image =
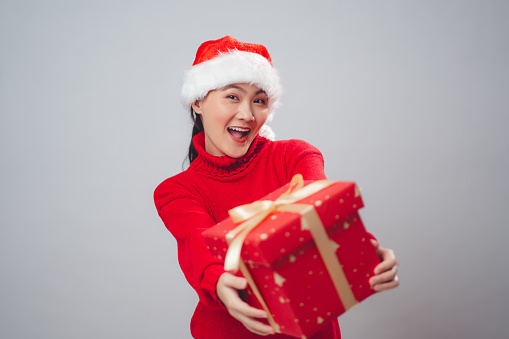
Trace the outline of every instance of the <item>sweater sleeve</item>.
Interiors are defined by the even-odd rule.
[[[289,182],[294,175],[299,173],[303,175],[304,180],[317,180],[326,179],[324,171],[324,160],[322,154],[317,148],[305,141],[293,139],[295,140],[290,140],[286,152],[286,159],[288,174],[287,172],[288,178],[287,179]]]
[[[206,229],[216,224],[204,205],[182,186],[168,180],[160,185],[155,191],[154,198],[158,212],[165,225],[175,238],[178,246],[178,258],[180,266],[188,282],[196,291],[201,301],[209,308],[218,309],[223,307],[216,293],[216,285],[220,275],[224,273],[223,262],[219,259],[212,256],[207,247],[201,233]]]
[[[303,175],[304,180],[319,180],[326,179],[324,171],[324,160],[322,154],[317,148],[305,141],[299,140],[289,140],[289,146],[286,151],[286,159],[288,171],[288,177],[287,179],[289,182],[294,175],[299,173]],[[366,232],[371,239],[377,240],[375,236],[369,232]]]

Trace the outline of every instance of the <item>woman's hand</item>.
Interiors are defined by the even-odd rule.
[[[221,275],[217,284],[216,291],[219,298],[227,308],[231,316],[232,316],[239,321],[250,331],[256,334],[265,336],[266,335],[275,334],[274,329],[270,326],[255,319],[260,318],[266,319],[267,315],[265,311],[250,306],[239,297],[238,290],[244,290],[247,286],[247,280],[242,277],[238,277],[226,272]]]
[[[385,248],[381,247],[377,241],[371,238],[371,242],[375,249],[382,262],[376,266],[374,270],[375,276],[371,277],[369,281],[372,288],[376,291],[382,291],[391,289],[399,286],[399,280],[397,275],[398,265],[394,252],[390,249]]]

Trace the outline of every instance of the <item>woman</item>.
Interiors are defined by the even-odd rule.
[[[270,137],[271,132],[264,124],[277,106],[281,91],[279,78],[272,65],[269,53],[263,45],[240,42],[229,36],[220,39],[206,42],[199,47],[192,68],[186,72],[182,89],[182,100],[186,108],[190,109],[194,123],[192,140],[189,149],[190,166],[187,170],[166,180],[157,187],[154,196],[158,212],[167,227],[177,240],[179,262],[187,280],[199,295],[199,301],[191,322],[191,332],[194,338],[256,338],[260,335],[274,335],[274,328],[259,320],[268,318],[265,311],[251,307],[240,299],[238,291],[247,288],[246,280],[224,271],[222,261],[210,254],[201,235],[204,230],[227,218],[229,209],[257,200],[289,182],[294,174],[301,173],[305,180],[325,179],[323,158],[318,149],[301,140],[272,141],[262,135]],[[397,262],[392,251],[381,247],[373,240],[373,244],[383,261],[376,268],[370,283],[375,290],[380,291],[398,286]],[[316,333],[313,338],[340,338],[337,320]],[[276,338],[288,338],[284,335],[275,334]]]

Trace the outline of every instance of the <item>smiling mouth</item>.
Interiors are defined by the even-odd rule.
[[[232,127],[228,127],[227,129],[230,134],[235,138],[239,139],[243,139],[244,138],[249,134],[250,130],[249,128]]]

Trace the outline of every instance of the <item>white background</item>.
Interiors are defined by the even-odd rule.
[[[229,34],[242,41],[262,43],[269,49],[286,91],[272,125],[279,139],[298,138],[311,142],[323,152],[329,179],[355,181],[361,186],[366,206],[361,212],[368,229],[386,246],[394,249],[400,261],[400,288],[373,296],[339,318],[344,338],[505,338],[508,332],[509,303],[507,262],[509,183],[509,68],[509,7],[506,1],[248,1],[0,1],[0,338],[189,338],[189,322],[197,300],[178,267],[175,242],[157,215],[152,199],[153,190],[162,180],[181,171],[192,129],[186,112],[178,103],[182,72],[192,64],[199,43]]]

